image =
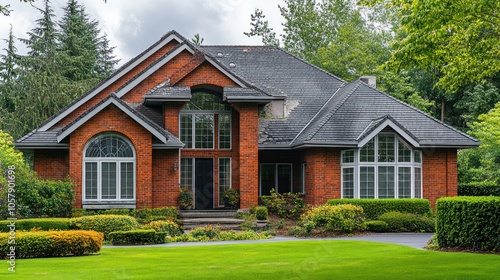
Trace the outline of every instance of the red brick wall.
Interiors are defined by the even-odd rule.
[[[47,179],[64,180],[68,176],[69,172],[69,150],[35,150],[34,155],[34,169],[37,173],[39,177],[43,179]]]
[[[153,207],[152,154],[152,134],[112,104],[91,119],[81,126],[70,135],[70,172],[72,180],[76,183],[75,196],[75,207],[82,207],[82,173],[83,153],[85,145],[93,136],[103,132],[115,132],[120,133],[127,137],[132,143],[136,152],[136,208]]]
[[[179,193],[179,154],[178,150],[153,150],[152,156],[153,162],[152,168],[153,182],[153,207],[177,206],[177,197]],[[175,165],[175,171],[174,168],[174,163]]]
[[[340,150],[335,149],[317,148],[304,151],[304,160],[306,163],[306,189],[305,202],[312,205],[324,204],[329,199],[336,198],[340,198],[341,194],[340,163]]]
[[[433,149],[424,151],[423,160],[423,169],[422,173],[423,181],[423,197],[430,200],[432,207],[435,207],[435,203],[438,198],[446,196],[458,196],[457,157],[457,153],[456,149]]]

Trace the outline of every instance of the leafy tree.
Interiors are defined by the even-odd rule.
[[[393,0],[365,0],[364,2],[375,3],[384,2],[397,10],[401,18],[402,31],[406,34],[395,42],[390,66],[399,69],[404,69],[409,66],[414,66],[418,68],[437,73],[437,86],[448,92],[454,92],[463,86],[480,82],[487,78],[495,76],[500,69],[500,16],[497,12],[500,8],[500,2],[488,0],[466,0],[462,1],[444,0],[427,0],[419,1]]]
[[[470,150],[463,150],[459,152],[459,180],[466,183],[487,181],[488,182],[500,183],[500,160],[500,103],[497,103],[494,108],[490,110],[487,114],[483,114],[479,116],[477,121],[472,124],[469,133],[477,138],[482,144],[479,148]]]

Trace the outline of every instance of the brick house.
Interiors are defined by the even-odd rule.
[[[376,89],[372,77],[365,77],[349,83],[275,47],[259,46],[195,46],[175,31],[171,31],[143,52],[128,62],[92,89],[15,143],[18,149],[34,151],[34,169],[42,178],[63,179],[69,175],[75,183],[76,207],[91,208],[133,208],[175,206],[180,188],[192,190],[195,196],[194,207],[198,209],[215,209],[223,207],[222,193],[229,188],[240,190],[240,208],[248,208],[258,203],[258,197],[272,192],[302,192],[307,203],[320,204],[331,198],[428,198],[433,205],[438,197],[457,195],[457,149],[477,147],[479,142],[471,137]]]

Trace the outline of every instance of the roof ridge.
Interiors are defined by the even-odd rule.
[[[478,142],[480,141],[459,130],[446,123],[439,120],[438,119],[431,116],[427,113],[409,104],[404,102],[389,94],[384,92],[377,88],[372,87],[361,81],[364,85],[387,97],[388,97],[409,108],[422,114],[427,118],[452,130],[473,141]]]
[[[320,124],[320,126],[305,140],[309,140],[314,137],[333,116],[345,103],[352,95],[357,88],[358,88],[360,84],[358,83],[352,82],[349,84],[353,84],[353,87],[347,92],[345,97],[336,105],[334,109],[327,113],[327,115],[322,118]],[[322,108],[321,108],[319,112],[318,113],[322,111],[326,106]],[[330,101],[329,99],[325,105],[329,103]],[[344,89],[349,85],[348,83]]]

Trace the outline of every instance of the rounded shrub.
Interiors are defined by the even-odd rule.
[[[325,205],[317,207],[311,209],[302,215],[301,220],[302,225],[306,228],[307,232],[311,232],[315,228],[320,228],[326,231],[344,233],[349,233],[355,231],[364,229],[364,217],[363,210],[361,207],[353,205]]]
[[[255,216],[257,220],[267,220],[268,218],[268,209],[264,206],[257,206],[255,210]]]
[[[75,218],[70,219],[70,227],[73,229],[90,230],[94,230],[100,232],[104,234],[104,238],[108,239],[108,234],[114,231],[126,231],[136,229],[138,228],[138,224],[135,218],[130,216],[122,215],[96,215],[94,216],[86,216]]]
[[[367,221],[365,222],[365,226],[367,231],[376,232],[384,232],[388,231],[388,225],[385,221],[377,220],[370,220],[372,221]]]
[[[78,230],[76,231],[48,231],[22,232],[16,232],[15,239],[15,252],[16,258],[31,258],[50,257],[73,256],[77,256],[99,252],[102,246],[103,238],[103,234],[95,231],[88,231]],[[0,233],[0,254],[5,257],[11,252],[10,250],[12,245],[7,243],[10,233]]]
[[[434,219],[427,217],[419,215],[408,213],[393,212],[389,212],[381,215],[378,219],[387,223],[387,230],[393,232],[435,232],[435,223]]]
[[[167,220],[165,221],[161,220],[163,221],[153,221],[148,224],[145,228],[148,229],[152,229],[157,232],[164,232],[168,235],[172,237],[174,236],[178,236],[183,234],[183,231],[181,227],[176,223],[172,221]]]

